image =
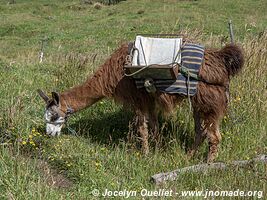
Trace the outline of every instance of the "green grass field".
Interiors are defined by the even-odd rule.
[[[203,162],[207,153],[207,143],[203,145],[195,158],[190,160],[186,156],[186,147],[191,144],[194,137],[192,115],[188,121],[189,107],[186,103],[180,107],[167,119],[161,119],[162,140],[158,147],[151,146],[151,153],[145,158],[134,143],[128,142],[128,123],[133,113],[123,111],[121,105],[117,105],[111,100],[104,100],[83,111],[76,114],[69,119],[68,126],[75,131],[76,136],[66,127],[60,137],[52,138],[45,136],[44,103],[35,90],[41,88],[48,92],[53,91],[62,91],[82,82],[95,71],[122,42],[134,40],[135,35],[141,33],[186,33],[207,47],[220,47],[229,40],[228,23],[230,18],[234,23],[235,40],[244,47],[246,59],[244,70],[231,81],[231,100],[229,112],[221,124],[222,140],[217,161],[229,162],[235,160],[244,160],[253,158],[257,155],[267,153],[267,37],[267,0],[226,0],[222,1],[216,0],[181,1],[177,0],[128,0],[112,5],[101,5],[97,7],[87,1],[71,0],[60,1],[44,0],[35,1],[25,0],[15,0],[15,4],[10,4],[8,0],[0,0],[0,184],[0,199],[99,199],[92,195],[92,189],[98,189],[103,193],[105,189],[114,190],[130,190],[139,191],[143,189],[152,190],[164,189],[179,192],[186,190],[199,191],[211,190],[218,191],[228,190],[263,191],[263,195],[267,198],[267,165],[259,164],[241,169],[234,168],[224,171],[213,171],[201,174],[184,174],[176,181],[156,186],[149,181],[153,174],[172,170]],[[44,60],[39,64],[39,56],[42,40],[44,44]],[[203,197],[187,197],[187,199],[203,199]],[[174,195],[172,199],[183,199]],[[140,195],[131,199],[141,199]]]

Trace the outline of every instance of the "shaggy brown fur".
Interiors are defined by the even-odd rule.
[[[158,111],[169,112],[186,96],[174,95],[158,92],[154,95],[149,94],[143,89],[137,89],[133,79],[125,76],[123,67],[125,63],[125,57],[127,56],[128,48],[127,44],[124,44],[116,51],[110,57],[84,84],[77,86],[60,94],[60,109],[64,111],[69,106],[76,112],[91,105],[104,97],[114,98],[118,102],[128,107],[131,107],[136,114],[135,119],[137,123],[137,129],[142,138],[142,147],[144,153],[148,153],[148,137],[149,131],[154,135],[158,135]],[[219,122],[226,112],[227,104],[227,96],[230,77],[236,75],[238,71],[242,68],[244,61],[242,49],[235,45],[228,45],[220,50],[205,49],[204,62],[201,67],[199,75],[205,81],[199,82],[198,87],[197,94],[191,98],[192,104],[194,110],[195,128],[196,133],[195,142],[189,155],[193,154],[206,137],[209,143],[209,147],[208,162],[212,161],[215,157],[221,137],[219,130]]]

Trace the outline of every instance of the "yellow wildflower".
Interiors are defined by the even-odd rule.
[[[101,165],[101,163],[97,162],[95,162],[95,166],[98,167],[102,166]]]
[[[30,141],[30,143],[32,146],[36,146],[36,144],[32,141]]]

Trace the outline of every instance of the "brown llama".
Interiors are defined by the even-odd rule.
[[[105,97],[111,98],[127,107],[130,107],[135,113],[136,128],[142,139],[142,150],[146,155],[149,150],[148,138],[150,133],[154,136],[158,135],[159,130],[158,115],[160,111],[167,113],[174,109],[177,104],[187,97],[182,95],[162,93],[158,90],[153,96],[144,89],[137,89],[134,79],[124,76],[124,69],[125,59],[128,53],[128,44],[123,44],[120,48],[116,50],[96,72],[84,83],[61,93],[52,92],[52,99],[48,98],[42,90],[37,90],[46,103],[46,107],[45,118],[47,123],[46,130],[49,135],[59,135],[62,127],[69,114],[79,111],[90,106]],[[238,46],[230,44],[219,50],[205,49],[203,62],[198,76],[204,81],[200,81],[197,87],[197,93],[191,99],[195,124],[195,141],[189,154],[193,155],[199,146],[207,137],[209,146],[207,161],[212,162],[216,156],[221,137],[219,130],[219,124],[227,109],[228,95],[228,91],[230,76],[236,75],[242,68],[244,61],[242,50]]]

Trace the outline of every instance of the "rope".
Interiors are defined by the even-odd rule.
[[[156,64],[153,64],[145,66],[134,72],[130,74],[125,73],[124,75],[128,77],[134,76],[135,75],[152,66],[163,66],[161,65]],[[169,65],[173,66],[178,65],[180,64],[176,63],[170,63]]]
[[[189,113],[191,113],[192,109],[192,105],[190,97],[190,76],[191,72],[190,74],[189,70],[187,70],[187,95],[189,106]],[[186,129],[188,129],[190,125],[190,116],[188,113],[187,117],[187,121],[186,126],[187,126],[185,130],[184,128],[183,135],[184,135],[186,131]]]
[[[74,113],[74,109],[70,107],[66,100],[64,100],[65,104],[67,109],[65,115],[65,122],[66,128],[70,131],[72,135],[77,136],[77,134],[75,130],[71,128],[68,124],[68,119],[70,116],[70,115]]]
[[[189,109],[191,110],[189,110],[191,113],[192,103],[191,105],[190,92],[190,74],[188,69],[187,83],[188,87],[187,88],[187,94],[189,105]]]
[[[190,77],[195,79],[196,80],[201,81],[200,77],[196,74],[192,73],[188,70],[189,69],[181,65],[180,66],[179,71],[184,75],[188,77],[190,76]]]
[[[141,68],[135,72],[134,72],[130,74],[125,73],[125,75],[126,77],[130,77],[135,75],[150,67],[153,65],[148,65],[146,66]]]
[[[68,125],[66,122],[66,128],[70,131],[72,135],[77,136],[77,132],[69,126]]]

